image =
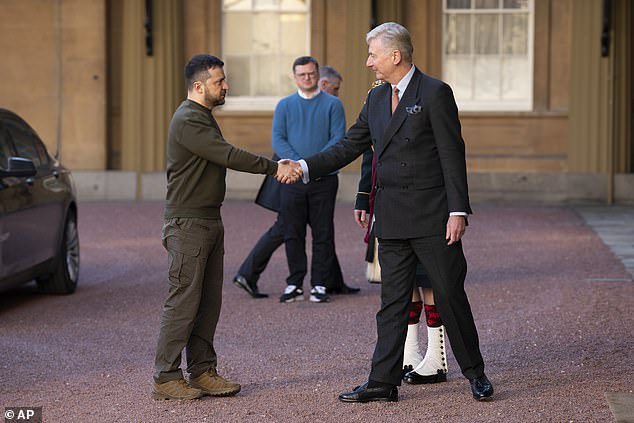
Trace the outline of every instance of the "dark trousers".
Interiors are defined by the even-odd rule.
[[[172,218],[165,221],[162,233],[163,244],[168,253],[168,272],[169,292],[162,311],[160,330],[156,350],[154,379],[158,384],[183,377],[180,367],[182,350],[186,350],[187,370],[193,379],[211,368],[216,368],[217,358],[213,343],[214,336],[220,312],[222,299],[224,245],[224,228],[221,219],[179,218]]]
[[[238,273],[243,276],[249,281],[256,284],[269,262],[273,253],[284,243],[284,227],[280,215],[278,214],[276,221],[259,239],[253,248],[240,266]],[[325,286],[330,289],[340,289],[344,284],[341,268],[335,253],[333,265],[325,282]]]
[[[284,228],[278,213],[276,221],[259,239],[248,255],[240,266],[238,273],[243,276],[249,281],[256,284],[261,274],[265,269],[273,254],[284,241]]]
[[[416,268],[416,282],[418,287],[423,288],[432,288],[432,286],[426,271],[423,265],[419,262]],[[374,251],[376,239],[373,232],[372,232],[366,247],[366,253],[365,260],[370,263],[372,263],[374,259]]]
[[[480,352],[478,336],[470,306],[464,287],[467,265],[460,242],[449,246],[443,236],[428,237],[408,239],[379,239],[379,260],[382,271],[381,308],[376,316],[378,337],[372,361],[372,368],[369,379],[400,386],[404,344],[407,332],[408,311],[411,300],[411,292],[415,285],[416,264],[419,259],[428,274],[434,293],[436,305],[442,317],[453,352],[464,376],[468,378],[480,377],[484,372],[484,363]]]
[[[311,226],[312,243],[311,286],[325,285],[335,259],[334,228],[334,211],[336,195],[338,187],[338,176],[330,175],[318,179],[307,184],[299,183],[282,186],[281,212],[285,230],[285,245],[289,268],[288,285],[302,286],[303,280],[307,273],[307,257],[305,248],[306,230],[307,225]]]

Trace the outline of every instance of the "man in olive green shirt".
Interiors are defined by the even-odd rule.
[[[227,168],[252,173],[275,175],[280,182],[293,183],[299,176],[285,160],[275,162],[235,147],[225,141],[218,125],[212,114],[213,107],[224,104],[228,87],[221,59],[208,55],[197,55],[184,67],[188,93],[187,98],[177,109],[169,126],[167,148],[167,192],[162,241],[168,253],[169,269],[168,274],[169,292],[163,308],[155,362],[153,393],[154,399],[195,399],[204,395],[221,396],[234,395],[240,391],[240,385],[223,378],[216,373],[217,359],[213,344],[214,335],[220,312],[223,279],[224,232],[220,209],[226,190],[225,177]],[[189,382],[184,379],[180,366],[182,349],[185,349]]]

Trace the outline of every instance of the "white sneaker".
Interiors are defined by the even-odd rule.
[[[280,297],[280,302],[287,303],[304,300],[303,293],[303,289],[298,287],[295,285],[288,285],[285,289],[283,294]]]
[[[329,301],[329,297],[326,292],[326,288],[323,286],[317,285],[311,289],[310,301],[316,303],[327,302]]]

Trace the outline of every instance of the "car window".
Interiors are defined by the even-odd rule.
[[[32,160],[36,168],[48,165],[48,156],[41,142],[31,130],[20,125],[19,126],[13,122],[10,122],[6,125],[13,140],[18,156],[27,158]]]
[[[42,165],[43,166],[47,166],[49,165],[50,157],[46,149],[43,144],[39,139],[35,139],[35,146],[39,154]]]
[[[0,167],[7,170],[8,164],[8,159],[11,155],[11,150],[9,144],[8,138],[6,132],[4,128],[0,127]]]

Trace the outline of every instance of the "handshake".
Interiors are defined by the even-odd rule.
[[[291,184],[294,183],[301,178],[303,174],[301,166],[298,162],[288,159],[283,159],[278,161],[278,166],[277,173],[274,175],[277,181],[281,183]]]

